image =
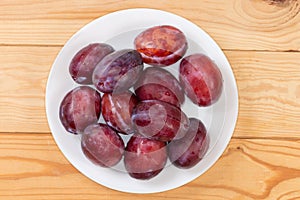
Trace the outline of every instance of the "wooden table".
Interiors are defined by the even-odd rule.
[[[159,1],[137,0],[87,0],[0,0],[0,161],[0,199],[20,199],[24,200],[47,199],[67,200],[98,199],[131,200],[135,197],[145,200],[163,199],[218,200],[228,199],[257,200],[262,199],[275,200],[300,199],[300,52],[300,0],[294,0],[184,0],[163,0]],[[143,195],[129,194],[111,190],[95,183],[77,171],[64,157],[55,143],[49,129],[45,113],[45,90],[48,73],[57,54],[68,39],[84,25],[101,16],[113,11],[136,7],[155,8],[173,12],[186,18],[198,25],[213,37],[224,51],[230,62],[236,78],[239,92],[239,116],[233,138],[223,155],[211,169],[194,181],[180,188],[157,194]]]

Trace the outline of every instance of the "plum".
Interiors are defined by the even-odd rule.
[[[111,167],[117,164],[121,159],[123,155],[125,147],[124,143],[121,137],[115,131],[105,124],[98,123],[100,124],[92,124],[87,127],[82,135],[81,142],[81,147],[84,154],[91,162],[102,167]]]
[[[110,45],[103,43],[92,43],[78,51],[71,61],[70,65],[69,66],[69,72],[74,81],[80,84],[92,84],[92,75],[95,68],[98,63],[107,55],[113,52],[115,50]]]
[[[187,41],[185,36],[182,31],[177,28],[173,26],[167,25],[163,25],[159,26],[152,27],[147,29],[141,33],[135,38],[134,43],[136,50],[140,52],[143,58],[143,61],[148,64],[158,66],[168,66],[175,63],[184,56],[188,47]]]
[[[153,178],[160,173],[163,169],[165,165],[167,160],[167,156],[166,143],[160,141],[147,138],[141,136],[135,133],[130,139],[127,144],[124,155],[124,161],[125,167],[131,177],[144,180]]]
[[[134,85],[135,92],[137,96],[140,100],[158,100],[163,101],[169,103],[178,107],[184,102],[184,92],[176,78],[169,72],[161,68],[153,67],[149,67],[144,70],[135,86]]]
[[[192,101],[194,103],[200,106],[207,106],[211,105],[217,101],[221,95],[223,86],[222,74],[216,64],[207,56],[203,54],[195,54],[188,56],[183,59],[180,64],[180,73],[179,78],[182,85],[187,95]]]
[[[156,100],[146,100],[138,103],[133,112],[132,116],[132,120],[137,132],[146,137],[166,142],[174,139],[178,139],[184,136],[188,128],[189,124],[189,120],[187,116],[181,110],[181,109],[168,103]]]
[[[130,134],[134,132],[133,123],[132,125],[131,116],[134,108],[138,102],[138,101],[136,97],[133,93],[129,91],[124,91],[126,92],[118,93],[105,93],[102,97],[101,108],[101,112],[103,117],[107,124],[116,130],[121,133],[128,134]]]
[[[144,67],[141,55],[135,50],[129,49],[125,49],[116,51],[108,55],[99,62],[96,67],[93,73],[93,83],[96,88],[103,93],[120,92],[124,91],[128,89],[135,84],[139,77],[141,72],[142,72]]]
[[[75,134],[82,133],[85,128],[89,125],[93,123],[97,122],[100,115],[101,105],[101,97],[99,93],[94,89],[88,86],[79,86],[68,92],[65,96],[60,105],[59,112],[60,121],[66,130],[71,133]]]
[[[168,155],[170,160],[176,167],[181,168],[187,169],[192,167],[199,163],[204,156],[208,149],[209,145],[209,138],[205,127],[203,123],[199,120],[194,118],[190,118],[190,126],[185,136],[178,140],[174,140],[168,144]]]

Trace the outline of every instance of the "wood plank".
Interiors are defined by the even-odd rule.
[[[32,131],[49,132],[46,118],[44,102],[45,98],[45,93],[47,78],[53,61],[60,48],[53,47],[49,48],[45,47],[31,47],[27,46],[19,47],[4,47],[6,46],[0,48],[0,61],[1,59],[0,73],[0,130],[4,132],[23,132]]]
[[[263,0],[229,0],[225,2],[215,1],[203,1],[187,0],[183,2],[179,1],[163,1],[156,3],[146,0],[128,0],[124,1],[112,0],[101,1],[95,0],[86,1],[76,0],[69,1],[59,0],[38,1],[34,0],[1,0],[0,5],[0,44],[10,45],[23,44],[54,45],[62,45],[77,31],[86,24],[97,18],[106,14],[117,10],[140,7],[160,9],[175,13],[188,19],[201,27],[211,35],[220,45],[224,49],[263,50],[288,51],[289,50],[300,51],[300,39],[297,34],[300,29],[300,0],[285,0],[281,1]]]
[[[238,122],[234,136],[237,137],[300,137],[300,82],[299,53],[291,52],[282,53],[278,52],[229,51],[225,51],[234,71],[239,89],[240,107]],[[0,67],[0,126],[2,132],[49,132],[44,108],[45,90],[47,78],[51,65],[61,47],[11,46],[1,47],[0,58],[2,64]]]
[[[212,168],[199,178],[188,184],[177,189],[162,193],[146,195],[140,195],[123,193],[111,190],[95,183],[81,174],[73,167],[68,162],[61,153],[54,142],[50,134],[8,134],[2,133],[0,136],[0,198],[9,200],[12,199],[32,200],[39,199],[76,199],[80,200],[95,199],[120,199],[129,200],[136,197],[140,197],[146,200],[163,199],[209,200],[238,199],[257,200],[264,199],[268,200],[281,199],[296,199],[300,198],[300,163],[299,159],[300,155],[300,140],[291,140],[245,139],[233,139],[223,155]]]
[[[225,51],[235,74],[239,90],[240,108],[238,122],[234,136],[239,137],[300,137],[300,96],[300,67],[299,53],[294,53],[238,51]],[[0,126],[2,132],[49,132],[44,106],[46,82],[51,65],[60,49],[60,47],[11,46],[10,46],[1,48],[0,60],[2,61],[0,68]]]
[[[239,94],[239,115],[235,135],[239,137],[300,137],[300,67],[299,53],[290,53],[250,52],[225,51],[228,58],[231,63],[237,82]]]

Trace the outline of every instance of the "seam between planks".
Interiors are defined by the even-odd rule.
[[[233,51],[242,52],[264,52],[277,53],[281,52],[288,53],[300,53],[300,49],[298,50],[291,49],[281,50],[273,50],[263,49],[265,50],[260,49],[256,50],[257,49],[232,49],[222,48],[222,51],[230,51],[235,52]],[[0,43],[0,47],[59,47],[61,48],[65,45],[63,44],[16,44]]]
[[[247,136],[234,136],[230,139],[245,140],[278,140],[295,141],[300,140],[300,137],[263,137],[253,136],[255,137]],[[52,135],[52,133],[50,132],[0,132],[1,136],[2,134],[7,135],[13,134],[24,135]]]

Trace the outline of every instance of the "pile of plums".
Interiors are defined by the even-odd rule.
[[[200,106],[210,106],[218,100],[221,94],[223,81],[221,73],[217,66],[208,56],[198,53],[184,57],[188,48],[188,44],[185,35],[179,29],[169,25],[162,25],[149,28],[137,35],[133,42],[136,49],[128,49],[116,50],[108,44],[102,43],[92,43],[78,51],[70,63],[69,70],[72,79],[80,85],[67,93],[60,105],[59,115],[62,125],[68,132],[81,135],[81,146],[83,154],[94,164],[104,167],[113,167],[123,159],[125,168],[130,176],[137,179],[149,179],[154,177],[162,171],[168,159],[177,167],[186,169],[195,166],[205,155],[209,146],[209,137],[203,123],[198,119],[189,117],[180,109],[185,100],[185,95],[194,103]],[[164,68],[180,61],[178,80]],[[124,145],[123,137],[130,137],[129,141]],[[106,123],[99,123],[101,114]],[[147,68],[143,66],[147,63]]]

